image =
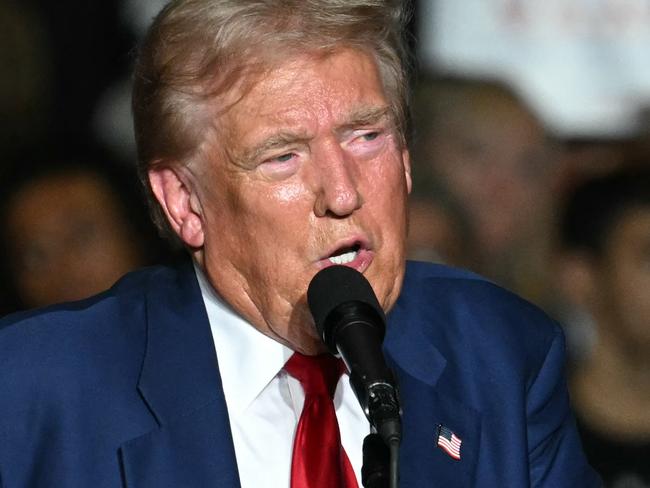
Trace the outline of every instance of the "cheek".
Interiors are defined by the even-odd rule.
[[[297,183],[268,186],[258,185],[247,192],[238,211],[245,217],[248,224],[254,226],[256,234],[262,233],[268,238],[275,236],[279,239],[290,237],[297,238],[300,231],[308,225],[313,208],[313,199],[303,184]]]
[[[402,155],[394,145],[382,155],[373,161],[369,161],[363,164],[359,164],[357,168],[357,172],[360,178],[369,181],[373,189],[387,192],[402,191],[407,191],[407,182],[406,178],[408,163],[403,160]]]
[[[364,198],[367,206],[366,211],[372,214],[372,220],[378,225],[381,244],[381,250],[377,257],[379,267],[373,271],[373,278],[371,282],[383,307],[388,310],[397,298],[404,264],[407,221],[407,200],[408,190],[406,176],[401,165],[397,163],[393,165],[387,165],[370,180]]]
[[[289,212],[295,206],[301,206],[300,204],[301,200],[306,202],[310,200],[306,188],[301,183],[289,183],[287,184],[279,185],[268,190],[267,191],[269,196],[264,199],[280,211]]]
[[[402,168],[395,165],[392,165],[381,168],[369,179],[364,198],[372,206],[379,207],[378,211],[383,213],[387,219],[392,219],[398,218],[394,223],[399,224],[403,215],[406,215],[406,203],[409,189],[408,184],[407,177]],[[377,216],[381,218],[382,214]]]
[[[292,249],[302,245],[307,239],[311,220],[310,215],[312,207],[311,201],[303,186],[299,184],[271,185],[256,184],[246,188],[241,188],[239,194],[228,202],[227,212],[222,211],[221,222],[227,222],[230,228],[231,253],[245,253],[248,260],[254,260],[265,268],[291,254]]]

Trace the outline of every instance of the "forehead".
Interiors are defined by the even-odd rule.
[[[284,128],[301,128],[306,131],[315,131],[328,125],[344,125],[352,118],[361,114],[375,112],[389,106],[374,57],[362,51],[353,49],[341,49],[328,54],[306,55],[292,57],[265,72],[262,76],[228,93],[232,103],[217,123],[234,144],[245,143],[249,137],[257,138],[264,132],[271,132]]]

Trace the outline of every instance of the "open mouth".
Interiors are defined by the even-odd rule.
[[[336,251],[328,258],[331,263],[339,265],[344,265],[350,263],[355,260],[359,253],[361,246],[359,243],[355,243],[354,245],[341,248]]]

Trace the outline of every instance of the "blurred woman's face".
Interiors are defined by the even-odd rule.
[[[33,307],[83,298],[104,290],[112,285],[120,276],[138,266],[141,261],[135,236],[130,235],[129,226],[120,212],[118,203],[105,182],[92,174],[72,173],[46,177],[30,183],[15,194],[10,201],[7,226],[9,261],[14,273],[14,282],[23,305]]]
[[[608,331],[627,347],[642,350],[646,355],[650,349],[650,208],[640,207],[622,217],[611,233],[604,255],[598,263],[597,286],[597,294],[594,301],[598,317],[604,317],[612,330]]]

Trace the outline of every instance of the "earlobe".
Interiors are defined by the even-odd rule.
[[[200,204],[193,191],[191,185],[181,173],[180,169],[167,166],[158,167],[154,166],[148,173],[151,188],[157,200],[164,212],[171,227],[184,243],[193,248],[203,247],[204,237]]]

